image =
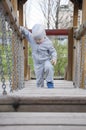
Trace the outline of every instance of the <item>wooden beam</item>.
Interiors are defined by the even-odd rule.
[[[28,42],[25,38],[24,41],[24,78],[25,80],[29,80],[30,78],[30,66],[28,64]]]
[[[72,58],[72,78],[74,85],[75,83],[75,76],[76,62],[76,44],[75,46],[76,40],[75,42],[72,34],[73,41],[72,39],[73,44],[72,42],[73,45],[71,49],[72,49],[73,52],[72,55],[73,53]],[[74,28],[78,26],[78,7],[77,2],[74,2],[74,7],[73,20],[73,28],[74,26],[73,30],[74,32]]]
[[[18,5],[18,1],[16,0],[11,0],[11,2],[13,6],[14,12],[15,10],[15,12],[17,18],[17,13]]]
[[[68,39],[68,63],[67,76],[67,80],[73,80],[74,82],[74,76],[75,78],[74,74],[75,76],[75,60],[74,62],[75,55],[74,44],[73,33],[74,29],[72,27],[69,32]],[[74,6],[73,19],[73,27],[77,26],[78,22],[78,7],[75,1]]]
[[[22,6],[21,2],[19,2],[19,25],[23,26],[23,4]]]
[[[86,35],[82,37],[82,49],[81,47],[82,51],[81,49],[82,55],[82,59],[83,57],[84,63],[82,69],[83,69],[82,72],[82,79],[81,82],[82,80],[81,84],[81,88],[85,88],[85,84],[86,76],[85,78],[86,74],[86,46],[85,48],[86,44],[85,46],[86,42]],[[83,0],[82,11],[82,25],[86,20],[86,0]],[[83,61],[82,60],[82,62],[83,62]]]
[[[78,23],[78,7],[76,2],[74,3],[74,7],[73,20],[73,26],[76,27]]]
[[[26,39],[23,40],[24,46],[24,79],[26,80],[30,79],[30,68],[28,64],[28,43]],[[23,26],[23,5],[20,1],[19,4],[19,25]]]
[[[69,31],[68,40],[68,62],[67,75],[67,80],[73,81],[72,80],[72,76],[73,70],[72,72],[73,66],[73,29],[72,27]]]
[[[70,30],[66,29],[51,29],[53,30],[47,29],[46,31],[46,35],[68,35],[69,32],[68,31]]]
[[[13,25],[16,31],[22,40],[22,36],[20,32],[19,31],[19,26],[17,20],[17,18],[12,5],[10,1],[8,0],[2,0],[1,2],[0,0],[1,3],[0,4],[2,4],[4,8],[5,13],[8,14],[9,17],[12,25]]]

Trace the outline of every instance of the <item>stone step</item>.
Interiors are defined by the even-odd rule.
[[[52,97],[26,97],[10,96],[2,96],[0,99],[0,112],[12,112],[16,111],[25,112],[86,112],[86,97],[82,96],[84,97],[79,96],[81,97],[64,96],[66,97],[62,96]]]
[[[29,130],[86,130],[86,113],[46,113],[48,112],[44,113],[33,113],[21,112],[23,113],[18,112],[13,113],[9,112],[11,113],[0,113],[0,130],[27,130],[31,129]]]
[[[2,92],[0,91],[1,92],[0,99],[0,112],[12,112],[16,111],[25,112],[86,112],[86,89],[74,88],[73,83],[70,81],[60,80],[56,80],[54,81],[55,85],[55,88],[53,89],[49,89],[45,86],[44,88],[37,88],[36,86],[36,82],[35,80],[31,80],[26,82],[25,83],[25,88],[19,90],[12,93],[11,93],[8,91],[7,95],[2,95]]]

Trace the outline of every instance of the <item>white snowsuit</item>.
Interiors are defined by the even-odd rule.
[[[36,76],[37,87],[44,87],[44,73],[46,77],[46,81],[48,82],[52,82],[53,84],[54,69],[52,63],[51,65],[51,60],[54,59],[56,60],[57,58],[57,53],[54,47],[53,46],[52,42],[49,40],[47,36],[45,37],[43,42],[41,44],[37,44],[34,39],[32,33],[27,30],[26,28],[22,27],[20,27],[20,29],[22,33],[26,38],[29,42],[31,46],[32,50],[32,55],[34,63],[34,67]]]

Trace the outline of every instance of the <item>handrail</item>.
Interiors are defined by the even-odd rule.
[[[5,14],[9,14],[8,15],[10,19],[12,25],[13,24],[14,27],[16,32],[17,32],[19,37],[22,39],[22,36],[19,30],[19,25],[18,24],[16,15],[11,2],[10,0],[1,0],[1,2],[4,8]]]

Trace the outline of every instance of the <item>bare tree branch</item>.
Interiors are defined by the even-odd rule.
[[[53,29],[64,27],[62,28],[67,27],[70,25],[69,19],[70,21],[69,16],[70,14],[73,15],[73,8],[72,10],[69,6],[65,6],[61,8],[60,5],[60,0],[41,0],[41,2],[39,4],[45,19],[46,19],[46,24],[48,29],[51,28],[55,28]]]

